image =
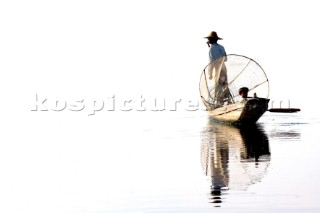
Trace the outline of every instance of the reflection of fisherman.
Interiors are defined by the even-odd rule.
[[[229,143],[225,143],[225,137],[224,139],[225,130],[229,129],[221,129],[217,127],[219,126],[213,125],[209,125],[203,133],[202,136],[202,144],[201,153],[202,165],[206,175],[211,176],[212,181],[211,190],[211,194],[215,197],[221,195],[221,191],[228,188],[229,183],[229,170],[230,172],[229,163]]]
[[[210,61],[209,70],[208,75],[209,73],[209,77],[210,81],[213,77],[214,78],[215,90],[215,94],[214,94],[216,101],[217,99],[218,104],[222,104],[224,99],[229,97],[228,96],[228,89],[227,70],[224,62],[227,61],[226,53],[224,47],[221,45],[217,43],[217,41],[223,39],[219,37],[218,37],[217,33],[213,31],[206,37],[208,39],[207,43],[210,48],[209,55]]]
[[[201,146],[201,161],[202,167],[206,175],[212,178],[211,192],[213,203],[219,204],[224,200],[220,197],[227,195],[226,190],[230,189],[245,190],[251,185],[260,181],[266,173],[270,162],[270,156],[269,141],[261,126],[257,125],[249,125],[236,127],[212,122],[210,122],[203,130],[201,136],[202,141]]]

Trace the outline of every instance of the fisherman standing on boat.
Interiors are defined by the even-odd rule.
[[[214,78],[215,91],[214,98],[217,105],[217,107],[223,104],[224,100],[224,99],[228,98],[229,92],[228,88],[227,71],[226,67],[224,62],[227,61],[226,51],[225,50],[223,46],[217,43],[217,41],[223,39],[219,37],[215,31],[213,31],[205,38],[208,40],[207,43],[210,49],[209,52],[210,63],[209,68],[209,78],[210,80]]]

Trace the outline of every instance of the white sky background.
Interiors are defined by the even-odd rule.
[[[316,1],[180,1],[146,1],[142,0],[130,1],[62,1],[1,1],[0,6],[0,29],[1,83],[2,99],[7,101],[21,111],[21,102],[33,105],[35,93],[48,97],[56,97],[68,99],[91,98],[102,98],[113,94],[120,96],[124,94],[137,96],[150,94],[159,97],[178,97],[199,98],[198,84],[201,71],[208,61],[208,48],[203,37],[213,30],[217,31],[219,36],[224,39],[220,43],[225,46],[227,53],[241,54],[255,59],[264,69],[269,77],[271,90],[270,99],[288,99],[304,104],[317,93],[318,51],[320,46],[318,24],[319,16]]]

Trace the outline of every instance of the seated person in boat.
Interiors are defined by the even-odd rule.
[[[242,98],[243,99],[239,102],[242,103],[243,103],[247,101],[248,97],[248,93],[249,89],[246,87],[241,87],[239,90],[239,94]]]

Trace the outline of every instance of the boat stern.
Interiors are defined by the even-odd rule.
[[[268,108],[268,104],[270,100],[271,99],[261,98],[252,98],[254,99],[249,99],[246,103],[240,117],[238,121],[240,123],[253,123],[257,122],[260,117],[266,112]]]

